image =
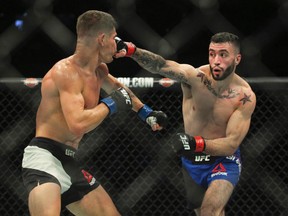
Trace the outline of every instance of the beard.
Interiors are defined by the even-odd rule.
[[[227,68],[225,71],[224,70],[222,76],[218,76],[213,73],[213,69],[212,68],[210,64],[210,72],[212,76],[215,81],[221,81],[225,79],[234,71],[236,67],[236,63],[234,62],[228,67]]]

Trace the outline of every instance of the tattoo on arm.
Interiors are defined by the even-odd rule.
[[[159,74],[165,77],[171,78],[179,81],[187,83],[188,81],[184,74],[170,70],[166,69],[165,71],[163,70],[166,66],[167,68],[166,61],[162,56],[158,55],[146,50],[141,49],[137,49],[137,51],[133,54],[132,58],[142,67],[150,72]]]
[[[243,104],[244,106],[246,102],[252,102],[250,99],[251,95],[246,95],[244,92],[244,97],[241,99],[240,100]]]
[[[154,72],[159,73],[162,67],[163,68],[165,66],[166,62],[166,60],[162,57],[146,50],[138,49],[137,50],[132,57],[140,66],[149,71],[153,73]]]
[[[184,74],[177,72],[175,72],[171,70],[168,71],[164,72],[166,73],[158,73],[166,77],[174,79],[182,83],[184,83],[188,84],[188,80],[185,76]]]

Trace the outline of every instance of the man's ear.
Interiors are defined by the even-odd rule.
[[[237,54],[235,60],[236,65],[238,65],[240,63],[241,59],[241,54]]]
[[[97,38],[98,44],[101,44],[99,45],[104,46],[105,34],[104,33],[100,33]]]

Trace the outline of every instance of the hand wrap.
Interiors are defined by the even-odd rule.
[[[119,88],[115,91],[111,93],[108,97],[101,99],[100,102],[104,103],[109,109],[110,113],[109,111],[110,116],[117,112],[118,111],[123,111],[130,110],[132,107],[132,101],[129,94],[123,87]]]
[[[136,46],[133,43],[129,42],[125,42],[121,39],[119,37],[115,37],[115,41],[117,46],[117,52],[118,52],[124,49],[126,51],[126,55],[125,56],[129,57],[133,55],[134,54],[136,50]]]
[[[145,104],[138,112],[138,115],[142,121],[146,121],[146,123],[152,127],[155,124],[160,124],[158,125],[164,128],[167,126],[167,116],[164,112],[160,111],[153,111],[149,106]]]

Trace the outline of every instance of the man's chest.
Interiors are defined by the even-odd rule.
[[[86,80],[86,81],[83,88],[82,94],[84,99],[85,107],[86,108],[92,108],[96,106],[98,104],[99,100],[100,90],[101,86],[101,82],[96,78],[94,79]]]

